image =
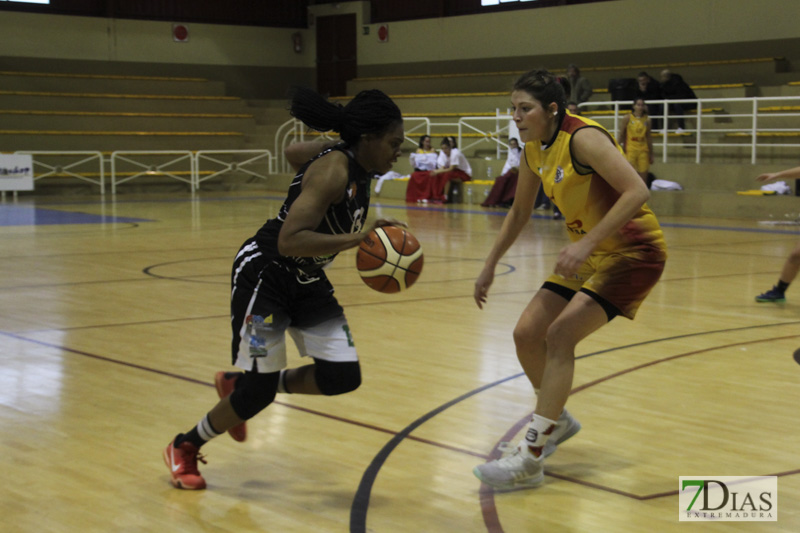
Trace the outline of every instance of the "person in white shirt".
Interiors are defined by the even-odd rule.
[[[428,135],[424,135],[420,138],[419,147],[415,152],[411,153],[409,158],[412,168],[416,171],[431,171],[435,169],[437,164],[438,156],[437,152],[432,147],[431,137]]]
[[[432,191],[433,194],[431,200],[435,203],[442,203],[447,201],[451,181],[458,181],[465,182],[471,180],[472,170],[468,160],[458,149],[455,138],[451,136],[444,139],[442,142],[438,160],[438,168],[430,173],[434,180]]]
[[[411,165],[414,170],[409,179],[406,194],[406,202],[427,202],[431,196],[431,187],[433,182],[431,172],[437,168],[438,155],[436,151],[432,149],[431,137],[428,135],[424,135],[420,138],[418,149],[414,152],[410,154],[410,161]]]
[[[424,190],[424,182],[430,179],[428,175],[417,176],[417,180],[411,180],[414,173],[430,171],[435,169],[437,161],[438,155],[436,151],[432,149],[431,138],[429,135],[423,135],[418,144],[418,149],[410,154],[409,159],[413,171],[412,175],[403,175],[395,171],[391,171],[381,176],[377,177],[377,182],[375,186],[375,193],[379,196],[384,182],[388,180],[399,179],[408,177],[410,181],[407,191],[407,196],[410,188],[412,199],[407,201],[416,201],[418,195],[414,193],[415,187],[411,182],[422,184]]]

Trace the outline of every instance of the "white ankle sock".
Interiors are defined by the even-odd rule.
[[[287,371],[287,369],[282,369],[284,370],[280,370],[279,379],[277,387],[277,392],[280,393],[287,393],[287,391],[285,385],[285,375]]]
[[[206,442],[222,434],[216,430],[211,424],[208,414],[198,423],[196,427],[199,435]]]
[[[540,451],[547,441],[549,436],[555,428],[556,422],[536,414],[534,414],[530,423],[524,439],[521,446],[522,450],[538,458],[540,456],[533,452],[535,449]]]

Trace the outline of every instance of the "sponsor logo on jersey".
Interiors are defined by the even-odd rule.
[[[582,235],[588,233],[582,228],[582,224],[583,225],[581,220],[574,220],[576,221],[567,222],[566,225],[569,232],[577,234]]]

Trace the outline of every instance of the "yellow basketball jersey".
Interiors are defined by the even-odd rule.
[[[642,151],[648,151],[648,146],[646,141],[647,125],[647,116],[646,114],[641,117],[637,117],[631,112],[626,131],[626,146],[628,150],[632,149]]]
[[[608,131],[595,121],[567,113],[553,142],[548,145],[531,142],[525,144],[525,156],[529,167],[541,177],[544,191],[562,212],[572,242],[579,240],[601,220],[620,196],[599,174],[575,161],[570,150],[570,142],[573,134],[581,128],[592,127],[604,132],[621,152],[620,147]],[[627,224],[599,244],[595,252],[622,252],[643,247],[654,247],[663,251],[666,259],[666,246],[660,226],[652,210],[645,204]]]

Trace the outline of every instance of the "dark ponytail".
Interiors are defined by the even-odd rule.
[[[395,103],[385,94],[378,90],[367,90],[359,92],[346,106],[328,101],[316,92],[310,89],[298,87],[294,89],[291,101],[290,113],[309,127],[322,132],[334,131],[339,133],[343,141],[352,146],[357,145],[363,134],[382,134],[391,127],[402,122],[402,113]]]

